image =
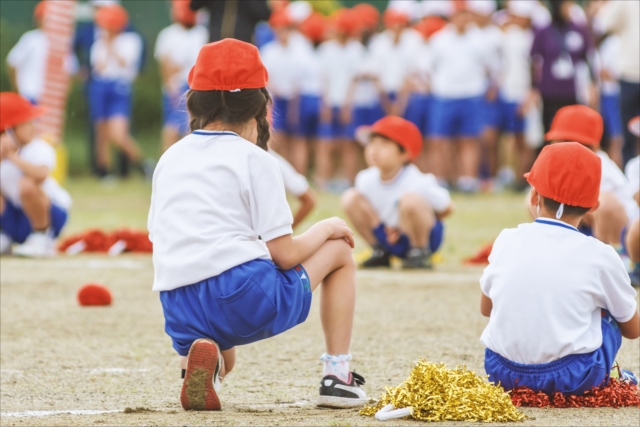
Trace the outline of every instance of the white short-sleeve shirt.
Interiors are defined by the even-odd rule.
[[[625,168],[625,174],[630,183],[633,195],[640,191],[640,156],[637,156],[628,162]]]
[[[195,131],[172,146],[161,156],[153,177],[151,203],[148,219],[149,238],[153,243],[154,291],[165,291],[192,284],[216,276],[233,267],[255,259],[271,259],[265,242],[292,233],[292,214],[286,199],[284,184],[277,160],[265,150],[231,132]]]
[[[56,167],[56,154],[54,148],[48,143],[41,139],[37,138],[19,149],[18,156],[26,162],[35,166],[45,166],[51,171]],[[21,169],[8,159],[4,159],[0,164],[0,192],[14,205],[20,207],[21,205],[19,186],[19,181],[24,175]],[[72,203],[71,197],[67,191],[59,185],[55,179],[51,177],[47,177],[41,184],[43,191],[49,198],[52,204],[66,210],[70,208]]]
[[[423,174],[414,164],[408,164],[390,181],[381,181],[379,168],[371,167],[362,171],[356,176],[355,189],[368,200],[381,219],[388,226],[397,227],[399,218],[398,205],[402,196],[407,193],[415,193],[420,194],[436,213],[445,211],[451,203],[449,192],[439,185],[434,175],[430,174]]]
[[[116,36],[112,41],[113,45],[112,50],[124,61],[124,65],[120,64],[113,55],[108,57],[108,47],[103,37],[96,40],[91,49],[91,63],[96,77],[107,80],[121,80],[129,82],[133,82],[137,76],[139,68],[139,63],[143,47],[141,38],[138,34],[131,32],[125,32]],[[100,72],[97,68],[98,64],[103,62],[106,58],[107,64],[104,70]]]
[[[293,166],[285,159],[273,150],[269,150],[269,153],[278,160],[278,165],[282,174],[285,190],[292,195],[298,197],[302,196],[309,189],[309,185],[305,177],[297,172]]]
[[[382,87],[386,93],[397,93],[402,87],[408,74],[410,67],[422,44],[423,40],[420,34],[415,29],[406,29],[400,36],[398,43],[394,45],[393,36],[389,31],[382,33],[373,40],[370,45],[370,49],[378,76]]]
[[[319,48],[319,52],[321,71],[322,92],[325,102],[332,107],[341,107],[345,103],[352,80],[358,72],[365,54],[365,48],[360,42],[353,40],[349,40],[344,46],[334,40],[330,40],[321,44]]]
[[[297,55],[301,46],[291,42],[286,45],[281,44],[277,39],[264,45],[260,51],[260,55],[265,66],[269,74],[269,91],[275,96],[286,99],[292,99],[299,91],[298,86],[300,70]]]
[[[522,103],[525,100],[529,92],[531,84],[530,52],[534,37],[533,31],[514,25],[510,25],[506,28],[502,40],[502,67],[499,80],[501,97],[508,102]]]
[[[634,192],[630,182],[614,161],[610,159],[606,152],[600,150],[596,154],[602,159],[602,178],[600,192],[606,192],[613,193],[625,208],[629,221],[632,221],[640,215],[637,204],[633,198]]]
[[[44,88],[44,83],[48,50],[48,40],[44,32],[40,28],[24,33],[16,45],[12,48],[7,57],[7,64],[16,69],[16,81],[18,90],[21,95],[31,100],[37,101],[40,97]]]
[[[173,78],[172,84],[176,87],[180,87],[187,83],[189,73],[196,61],[199,52],[202,46],[208,42],[208,31],[204,26],[198,25],[188,28],[176,23],[160,31],[157,38],[155,48],[155,58],[158,60],[168,60],[172,63],[180,68],[180,72],[176,74]]]
[[[614,248],[594,238],[585,236],[572,226],[554,219],[541,218],[532,223],[522,224],[516,228],[503,230],[494,243],[489,262],[480,280],[481,291],[492,300],[493,306],[488,324],[481,337],[481,342],[493,351],[514,362],[524,364],[540,364],[552,362],[568,355],[592,352],[602,345],[601,310],[606,308],[619,323],[629,321],[636,312],[636,295],[622,261]]]

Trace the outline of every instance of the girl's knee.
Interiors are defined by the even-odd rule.
[[[335,240],[330,240],[325,243],[329,249],[329,253],[333,254],[334,262],[338,267],[353,267],[355,270],[355,262],[351,246],[343,239],[337,239]]]
[[[33,178],[23,176],[19,182],[19,192],[21,197],[31,197],[39,194],[41,190],[40,187]]]

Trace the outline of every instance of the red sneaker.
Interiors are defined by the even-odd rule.
[[[198,339],[192,345],[189,351],[186,370],[180,398],[182,407],[186,410],[212,411],[221,409],[221,405],[217,393],[217,388],[219,388],[219,375],[222,364],[222,360],[219,349],[216,343],[209,339]]]

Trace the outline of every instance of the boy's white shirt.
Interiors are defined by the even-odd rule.
[[[476,27],[482,35],[483,41],[483,47],[485,51],[486,59],[486,65],[487,69],[485,75],[485,90],[489,88],[490,84],[497,84],[503,65],[503,32],[496,25],[490,24],[483,27]],[[472,29],[475,25],[471,24]]]
[[[97,64],[103,61],[107,54],[107,47],[103,38],[97,39],[92,46],[90,55],[91,59],[91,63],[94,68],[93,72],[97,78],[107,80],[117,80],[133,82],[137,76],[139,68],[139,62],[143,47],[141,38],[138,34],[131,32],[122,32],[113,39],[113,51],[117,53],[119,57],[125,61],[125,65],[121,66],[112,55],[107,61],[107,65],[103,71],[99,72],[96,67]]]
[[[7,57],[7,64],[16,69],[16,80],[18,91],[22,96],[32,100],[38,100],[43,92],[47,58],[48,52],[48,40],[44,32],[38,28],[22,35],[17,44],[12,48]]]
[[[508,102],[517,103],[523,103],[529,94],[531,83],[530,52],[534,37],[533,31],[514,25],[509,25],[505,30],[502,39],[502,51],[503,65],[500,77],[500,92],[501,98]]]
[[[48,143],[40,138],[36,138],[29,143],[20,148],[18,152],[19,157],[30,164],[36,166],[45,166],[51,171],[56,167],[56,154],[54,148]],[[4,159],[0,164],[0,191],[14,206],[21,207],[19,184],[20,180],[24,175],[21,169],[10,160]],[[42,189],[49,198],[53,204],[65,210],[70,209],[72,202],[71,197],[67,191],[59,185],[55,179],[51,177],[47,177],[41,184]]]
[[[631,190],[634,195],[640,190],[640,156],[637,156],[628,162],[625,168],[625,174],[631,185]]]
[[[154,291],[165,291],[192,284],[216,276],[229,269],[251,260],[271,258],[265,242],[292,233],[292,214],[286,199],[284,184],[277,160],[267,152],[233,133],[222,135],[218,132],[198,131],[206,135],[190,134],[169,148],[160,159],[153,176],[151,203],[148,219],[149,238],[154,244]]]
[[[297,70],[296,77],[296,84],[301,95],[312,96],[318,97],[322,95],[322,80],[320,59],[319,51],[313,47],[313,45],[296,42],[294,45],[295,49],[295,58],[296,56],[295,66]]]
[[[601,80],[600,88],[603,95],[618,95],[620,92],[620,86],[618,81],[620,77],[620,37],[614,34],[605,38],[598,49],[599,65],[601,69],[608,70],[614,79],[613,81]]]
[[[190,28],[186,28],[178,23],[174,23],[160,31],[157,37],[154,56],[158,60],[168,60],[175,65],[180,67],[180,72],[173,76],[171,85],[177,88],[184,86],[187,82],[189,73],[191,69],[195,64],[201,47],[208,42],[208,31],[203,25],[197,25]]]
[[[309,189],[309,185],[305,177],[297,172],[293,166],[285,159],[273,150],[269,150],[269,153],[278,161],[278,165],[281,172],[284,184],[285,190],[292,195],[298,197],[302,196]]]
[[[398,44],[393,44],[393,34],[387,30],[371,41],[369,49],[371,53],[377,74],[383,89],[386,93],[395,93],[399,92],[407,76],[412,63],[423,42],[422,36],[415,30],[410,28],[403,31],[400,37]]]
[[[619,323],[629,321],[636,312],[636,296],[623,263],[614,248],[594,238],[585,236],[569,225],[553,219],[540,218],[545,221],[570,227],[537,223],[520,224],[516,229],[504,229],[494,243],[489,262],[480,280],[481,291],[492,300],[493,306],[489,322],[481,337],[481,342],[493,351],[514,362],[525,364],[540,364],[552,362],[568,355],[592,352],[602,345],[601,310],[606,308]]]
[[[639,216],[637,204],[633,198],[634,192],[630,182],[614,161],[610,159],[606,152],[600,150],[595,153],[601,158],[602,164],[602,177],[600,191],[613,193],[623,206],[630,222]]]
[[[353,78],[358,72],[361,62],[365,55],[365,48],[361,43],[355,40],[349,40],[344,46],[335,40],[328,40],[320,45],[319,49],[322,89],[324,101],[328,105],[332,107],[342,107],[347,99],[348,91]]]
[[[427,203],[431,206],[436,213],[445,211],[449,207],[451,200],[449,192],[439,185],[434,175],[430,174],[424,174],[412,163],[402,168],[400,172],[391,181],[385,182],[381,180],[379,168],[371,167],[358,173],[355,184],[355,189],[368,200],[384,224],[391,227],[398,226],[399,215],[398,208],[399,201],[404,194],[411,193],[416,193],[422,196]]]
[[[269,84],[268,88],[272,95],[289,100],[295,97],[299,91],[298,86],[300,79],[300,67],[297,65],[299,60],[297,56],[302,45],[290,42],[286,46],[281,44],[278,40],[273,40],[263,46],[260,50],[260,55],[265,66],[269,74]]]

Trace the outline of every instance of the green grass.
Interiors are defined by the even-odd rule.
[[[124,226],[145,229],[150,199],[151,187],[149,183],[137,178],[119,181],[110,185],[106,185],[96,179],[71,177],[66,185],[74,200],[69,223],[64,232],[65,235],[96,227],[109,230]],[[445,264],[458,264],[465,258],[476,252],[480,246],[493,240],[503,228],[512,227],[529,220],[525,210],[522,195],[506,194],[498,194],[469,196],[465,195],[454,195],[455,212],[446,222],[445,242],[441,251]],[[297,232],[304,231],[317,221],[334,216],[345,217],[340,208],[338,195],[319,194],[317,206]],[[356,252],[364,250],[367,245],[358,238]],[[291,207],[296,208],[294,200]]]

